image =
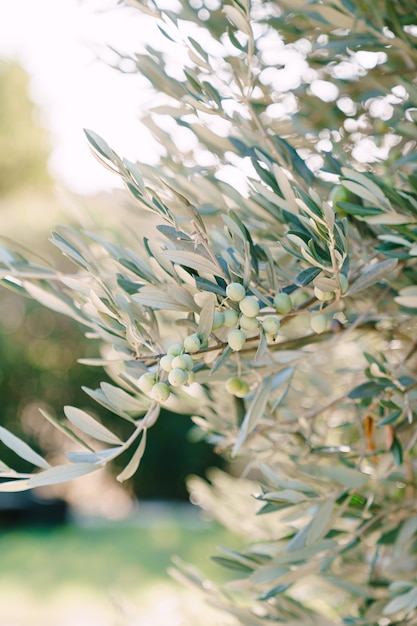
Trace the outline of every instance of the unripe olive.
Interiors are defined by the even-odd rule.
[[[142,392],[147,393],[151,392],[152,389],[156,382],[156,377],[154,373],[147,372],[140,376],[137,383],[139,388]]]
[[[247,382],[245,381],[241,381],[241,385],[239,390],[233,394],[237,397],[242,398],[244,398],[249,392],[249,386]]]
[[[220,311],[215,311],[214,314],[212,330],[214,331],[222,327],[224,323],[224,313]]]
[[[226,391],[231,394],[235,394],[236,391],[240,390],[241,385],[241,381],[240,378],[236,377],[231,377],[226,381],[225,388],[226,386]]]
[[[185,355],[183,355],[179,356],[173,357],[171,370],[175,368],[184,370],[187,369],[187,361],[184,356]]]
[[[249,391],[249,387],[246,382],[237,377],[232,377],[227,380],[225,385],[227,392],[238,397],[242,397],[246,396]]]
[[[180,355],[183,351],[183,346],[180,344],[173,344],[168,348],[167,352],[169,355],[176,356]]]
[[[253,296],[245,296],[239,303],[239,307],[242,313],[248,317],[256,317],[259,313],[259,308],[260,310],[258,299]]]
[[[339,274],[339,280],[341,292],[342,294],[346,293],[349,287],[349,283],[347,278],[343,273]]]
[[[317,299],[321,301],[325,301],[329,300],[334,296],[333,292],[326,291],[322,291],[322,290],[315,286],[314,289],[314,294]]]
[[[241,315],[239,319],[239,324],[242,329],[250,331],[252,330],[256,330],[257,329],[259,324],[258,320],[254,317],[248,317],[245,315]]]
[[[185,361],[186,365],[185,369],[188,371],[192,370],[194,366],[194,361],[192,357],[188,354],[186,354],[186,353],[182,355],[182,357]]]
[[[349,202],[351,199],[351,195],[349,191],[341,185],[333,187],[330,193],[329,197],[332,202],[334,209],[340,213],[344,213],[343,209],[339,205],[340,202]]]
[[[160,362],[160,367],[166,372],[167,372],[171,371],[172,367],[172,363],[174,359],[174,358],[178,358],[170,354],[168,354],[161,357]]]
[[[179,387],[183,385],[187,382],[188,378],[188,372],[183,369],[175,368],[170,371],[168,375],[168,379],[171,385],[175,387]]]
[[[245,297],[246,291],[243,285],[236,282],[234,282],[229,284],[226,288],[226,294],[229,299],[235,302],[239,302]]]
[[[315,333],[320,334],[324,332],[326,330],[327,326],[327,319],[325,315],[320,313],[313,315],[310,320],[310,324],[311,328]]]
[[[242,349],[246,341],[246,337],[245,333],[241,330],[237,329],[232,329],[228,334],[227,340],[230,347],[234,351],[238,351]]]
[[[291,301],[292,299],[293,306],[298,307],[302,306],[307,300],[309,300],[310,296],[306,291],[298,290],[291,295]]]
[[[157,382],[153,387],[151,393],[152,398],[158,402],[165,402],[169,398],[170,394],[170,389],[167,384],[162,382]]]
[[[266,334],[272,335],[276,335],[278,333],[280,326],[280,322],[278,318],[273,316],[267,316],[262,322],[262,326]]]
[[[188,373],[188,378],[187,380],[188,384],[192,384],[193,383],[195,379],[195,375],[194,372],[190,371]]]
[[[238,311],[232,310],[234,309],[229,309],[224,312],[224,326],[231,328],[235,327],[238,321],[239,316],[237,312]]]
[[[283,315],[288,314],[292,308],[292,304],[290,296],[284,292],[280,292],[274,296],[273,305],[277,312]]]
[[[197,334],[198,333],[195,333],[185,337],[184,342],[184,350],[189,353],[193,353],[198,352],[201,346],[201,342]]]

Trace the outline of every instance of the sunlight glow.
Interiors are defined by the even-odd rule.
[[[133,9],[117,6],[116,0],[79,2],[75,0],[40,0],[36,3],[26,0],[0,4],[0,55],[17,59],[31,76],[31,96],[40,109],[41,122],[50,133],[52,148],[50,167],[54,176],[71,190],[82,193],[94,193],[100,190],[120,186],[119,179],[101,166],[92,156],[84,137],[83,128],[89,128],[105,137],[115,150],[132,159],[140,158],[149,163],[157,162],[158,152],[150,133],[138,123],[140,109],[152,98],[152,93],[145,80],[135,75],[125,75],[109,66],[98,57],[109,60],[108,44],[127,53],[143,49],[140,34],[146,32],[148,37],[153,32],[147,19]]]

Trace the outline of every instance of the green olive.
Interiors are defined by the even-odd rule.
[[[339,213],[344,214],[343,208],[340,207],[340,202],[349,202],[351,199],[351,195],[349,191],[341,185],[336,185],[338,186],[334,186],[330,192],[329,198],[331,201],[335,210]]]
[[[246,291],[244,287],[241,283],[234,282],[229,284],[226,288],[226,294],[229,299],[235,302],[239,302],[246,296]]]
[[[153,387],[151,393],[152,398],[158,402],[163,403],[169,398],[170,394],[170,388],[166,383],[158,382]]]
[[[145,393],[149,393],[152,389],[156,382],[156,378],[155,374],[148,372],[140,376],[138,380],[138,386],[141,391]]]
[[[224,312],[224,326],[231,328],[235,327],[238,321],[239,316],[237,312],[238,311],[232,310],[234,309],[229,309]]]
[[[232,329],[229,333],[227,339],[228,343],[230,347],[233,351],[240,351],[243,347],[246,341],[246,337],[245,333],[241,330],[237,329]]]
[[[292,308],[292,304],[290,296],[287,293],[281,292],[274,295],[273,305],[277,312],[283,315],[288,314]]]
[[[315,333],[320,334],[324,332],[326,330],[327,326],[327,319],[325,315],[323,314],[318,313],[313,316],[310,320],[310,324],[311,328]]]
[[[174,368],[169,372],[168,377],[169,383],[174,387],[179,387],[185,384],[188,380],[188,372],[183,369],[178,368]]]
[[[256,330],[258,328],[259,324],[258,320],[254,317],[248,317],[245,315],[241,315],[239,319],[239,324],[242,329],[250,331]]]
[[[184,342],[184,350],[189,353],[197,353],[201,346],[201,342],[197,334],[198,333],[195,333],[185,337]]]
[[[262,322],[262,326],[266,334],[271,335],[275,335],[278,333],[280,326],[280,322],[278,318],[273,316],[267,316]]]
[[[260,309],[258,299],[253,296],[245,296],[239,303],[239,307],[241,311],[245,316],[250,317],[256,317],[259,313]]]
[[[179,358],[169,354],[162,356],[161,358],[159,364],[160,362],[160,367],[166,372],[167,372],[171,371],[172,367],[172,363],[174,359],[175,358]]]

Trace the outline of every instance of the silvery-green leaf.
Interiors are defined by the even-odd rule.
[[[27,482],[30,488],[45,486],[66,482],[85,475],[94,471],[100,468],[101,464],[86,462],[81,463],[67,464],[52,467],[32,476]]]
[[[224,365],[226,361],[230,358],[233,353],[232,349],[228,345],[222,352],[218,359],[214,362],[211,368],[210,375],[215,373],[218,369]]]
[[[296,285],[302,287],[307,285],[311,283],[321,272],[320,268],[314,267],[310,267],[305,270],[301,271],[296,277],[294,281]]]
[[[354,194],[370,202],[372,206],[378,205],[378,200],[376,196],[366,187],[353,181],[349,180],[343,180],[343,186],[345,187]]]
[[[318,508],[313,517],[310,524],[306,542],[306,545],[310,545],[325,536],[329,529],[329,522],[330,522],[334,506],[334,500],[330,498],[324,501]]]
[[[55,311],[63,314],[67,316],[75,318],[84,323],[86,322],[81,316],[77,314],[73,308],[62,299],[56,295],[42,288],[35,284],[26,281],[22,284],[30,296],[48,308]]]
[[[320,467],[320,473],[330,479],[350,489],[354,489],[362,487],[363,485],[367,483],[370,477],[367,475],[362,473],[358,470],[346,467],[338,466],[333,466],[329,467]]]
[[[410,308],[417,308],[417,286],[412,286],[406,287],[400,290],[399,295],[393,298],[400,306],[404,306]]]
[[[36,466],[42,468],[48,468],[50,467],[49,463],[37,453],[26,443],[5,428],[0,425],[0,439],[3,443],[5,445],[12,450],[23,459]]]
[[[66,405],[64,408],[64,412],[69,421],[72,423],[85,433],[103,442],[114,444],[122,444],[122,441],[117,436],[95,419],[84,411],[75,407]]]
[[[77,264],[81,266],[81,267],[90,271],[93,269],[90,264],[80,252],[80,251],[76,249],[67,241],[62,237],[53,232],[51,240],[54,245],[60,249],[63,254],[67,256]]]
[[[335,291],[337,288],[337,283],[335,279],[326,277],[324,276],[320,276],[314,280],[314,285],[319,289],[325,292],[327,291],[330,292]]]
[[[97,389],[93,390],[84,386],[83,385],[82,390],[99,404],[115,414],[132,423],[135,423],[135,421],[131,416],[120,409],[115,405],[111,403],[107,397],[104,393],[102,389]]]
[[[308,532],[308,525],[298,532],[288,545],[285,552],[282,553],[274,560],[278,563],[300,563],[308,560],[314,555],[324,551],[332,550],[337,545],[335,541],[331,539],[324,539],[319,542],[309,546],[304,545]]]
[[[272,384],[272,378],[267,376],[257,390],[256,394],[249,407],[242,422],[239,433],[232,450],[232,457],[236,456],[237,453],[248,436],[256,427],[260,420],[263,416],[269,397]]]
[[[397,259],[388,259],[377,263],[367,266],[362,270],[361,274],[350,287],[347,293],[349,295],[353,295],[367,289],[387,276],[397,267],[398,261]]]
[[[277,580],[278,579],[286,574],[290,571],[289,568],[281,565],[265,565],[257,568],[250,577],[250,580],[255,583],[265,583]]]
[[[261,361],[268,347],[266,335],[263,329],[262,324],[260,327],[260,332],[259,341],[256,353],[254,359],[255,363]]]
[[[142,176],[138,167],[132,162],[125,158],[124,157],[123,161],[125,165],[128,169],[129,171],[132,175],[136,183],[144,195],[146,195],[146,189]]]
[[[164,255],[174,263],[188,267],[189,267],[199,272],[217,276],[223,276],[224,274],[220,267],[209,260],[193,252],[188,251],[170,250],[165,250]]]
[[[102,156],[113,162],[115,154],[113,150],[110,147],[105,140],[92,130],[84,129],[84,132],[89,142],[98,153]]]
[[[399,225],[413,223],[416,221],[411,216],[403,215],[399,213],[390,212],[377,215],[370,216],[362,218],[367,224],[374,225]]]
[[[24,491],[30,489],[29,480],[27,479],[17,479],[15,480],[7,481],[0,483],[0,493],[5,492],[17,492]]]
[[[338,587],[360,598],[370,598],[370,593],[366,585],[359,585],[352,582],[343,578],[334,576],[326,576],[325,580]]]
[[[291,489],[305,493],[311,495],[315,495],[315,493],[311,486],[304,482],[297,479],[287,480],[283,479],[267,465],[264,463],[260,463],[259,468],[268,480],[269,480],[274,484],[276,484],[284,488]]]
[[[347,178],[351,180],[355,181],[361,186],[366,188],[373,197],[378,199],[382,204],[388,205],[388,208],[390,208],[389,202],[388,200],[378,185],[371,180],[364,174],[355,170],[348,168],[342,167],[342,174]],[[360,197],[364,197],[363,194],[356,194]],[[347,181],[344,180],[343,183],[344,187]]]
[[[412,245],[410,241],[404,238],[397,235],[389,234],[380,234],[382,235],[378,235],[378,239],[383,240],[381,241],[386,241],[400,245],[405,247],[409,247]]]
[[[244,33],[249,36],[251,36],[251,28],[249,23],[246,17],[243,12],[234,6],[228,5],[224,5],[223,8],[224,11],[231,23]]]
[[[383,611],[384,615],[391,615],[400,611],[406,610],[408,614],[417,607],[417,589],[415,586],[414,589],[411,589],[405,593],[399,595],[394,598],[385,606]]]
[[[154,309],[161,309],[186,312],[196,309],[196,306],[189,293],[186,294],[192,299],[190,300],[185,296],[180,287],[177,294],[176,292],[176,286],[171,285],[169,290],[167,286],[159,287],[151,285],[146,285],[137,293],[132,296],[133,301]]]
[[[417,308],[417,296],[398,296],[393,299],[401,306],[403,306],[409,308]]]
[[[100,462],[100,457],[92,452],[70,452],[65,455],[68,460],[72,463],[79,463],[84,462],[91,463],[95,464]]]
[[[134,397],[119,387],[117,387],[106,382],[101,382],[100,386],[107,398],[109,399],[110,403],[117,407],[122,411],[143,412],[147,407],[141,402],[139,398]]]
[[[292,206],[292,210],[297,213],[298,209],[294,192],[290,183],[288,177],[284,172],[282,168],[275,163],[272,163],[272,171],[278,183],[278,185],[286,201]]]
[[[64,424],[56,418],[43,409],[39,407],[39,411],[43,416],[43,417],[62,433],[75,442],[92,451],[89,445],[83,441],[80,437]]]
[[[306,497],[302,494],[297,491],[289,489],[282,489],[284,490],[273,492],[268,492],[263,495],[263,499],[270,501],[277,502],[289,502],[295,504],[305,501]]]
[[[128,479],[135,474],[139,466],[141,460],[145,451],[146,445],[146,428],[143,432],[141,440],[137,448],[129,462],[122,472],[117,476],[117,481],[122,482]]]
[[[204,294],[205,298],[204,304],[202,306],[199,319],[198,328],[197,332],[202,340],[206,339],[212,332],[215,307],[217,299],[214,293],[209,292]]]
[[[335,220],[335,213],[333,209],[327,202],[323,202],[322,207],[323,213],[326,219],[329,229],[330,232],[333,232],[334,228]]]

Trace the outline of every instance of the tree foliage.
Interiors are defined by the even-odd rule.
[[[416,255],[417,178],[415,173],[417,29],[412,2],[337,0],[333,2],[246,2],[185,4],[166,11],[150,0],[133,4],[160,27],[161,38],[131,59],[120,53],[119,64],[145,76],[155,89],[157,104],[142,118],[166,152],[156,169],[125,160],[91,129],[85,134],[97,158],[121,177],[136,202],[134,211],[124,215],[118,232],[109,233],[62,227],[51,235],[53,243],[79,267],[74,275],[63,275],[9,249],[2,249],[3,283],[80,322],[90,337],[102,339],[104,356],[88,363],[104,367],[115,381],[85,391],[130,426],[130,436],[122,439],[116,418],[110,429],[76,407],[64,407],[65,420],[45,414],[78,447],[63,466],[52,466],[3,428],[1,441],[39,468],[34,474],[19,474],[4,465],[2,490],[19,490],[66,480],[92,472],[129,450],[131,459],[117,477],[121,482],[136,473],[162,404],[174,411],[191,413],[198,429],[240,470],[237,478],[215,471],[209,485],[198,479],[190,483],[195,498],[246,538],[248,546],[242,551],[223,550],[216,560],[234,573],[227,587],[215,590],[185,566],[177,574],[204,588],[212,603],[232,613],[240,624],[413,624],[417,602],[416,558],[417,516],[415,493],[416,399],[415,315],[417,310]],[[179,151],[176,138],[186,128],[189,148]],[[184,59],[180,76],[172,68],[172,58]]]
[[[39,114],[29,96],[28,89],[29,84],[27,72],[16,62],[4,60],[0,62],[0,193],[1,197],[14,191],[17,187],[30,186],[41,188],[50,187],[51,179],[47,169],[47,159],[49,148],[46,134],[41,126],[38,118]]]

